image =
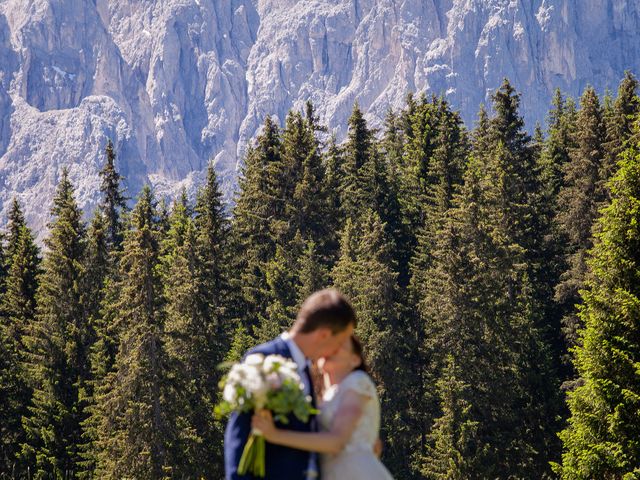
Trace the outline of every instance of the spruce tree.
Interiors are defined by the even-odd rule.
[[[402,397],[395,395],[403,381],[406,372],[399,363],[398,346],[402,341],[402,333],[398,331],[398,301],[397,278],[390,240],[385,232],[385,226],[376,212],[369,210],[364,212],[357,224],[348,218],[341,236],[340,257],[332,272],[334,286],[346,295],[352,303],[358,318],[356,333],[363,343],[371,373],[379,388],[382,406],[382,435],[389,446],[387,463],[395,469],[403,471],[407,468],[408,458],[400,452],[406,451],[403,434],[403,421],[399,418],[406,407]]]
[[[327,256],[330,252],[330,247],[326,243],[332,241],[326,220],[330,213],[325,181],[324,177],[325,173],[319,143],[314,134],[312,127],[306,124],[298,117],[294,117],[293,132],[289,133],[289,124],[283,133],[283,145],[285,162],[291,153],[299,157],[300,175],[294,187],[289,217],[292,221],[291,227],[294,233],[299,231],[303,239],[307,241],[312,240],[318,243],[320,250]],[[297,145],[292,152],[291,144]]]
[[[23,417],[26,439],[22,446],[22,455],[26,463],[32,466],[34,478],[62,478],[76,473],[79,460],[79,445],[81,441],[81,424],[85,417],[84,389],[90,376],[88,364],[88,351],[92,333],[85,314],[84,303],[88,292],[83,291],[85,272],[83,263],[86,245],[86,235],[81,212],[76,203],[72,184],[65,168],[54,198],[52,211],[53,221],[49,224],[50,236],[44,241],[47,247],[37,293],[37,310],[36,317],[25,338],[27,354],[27,368],[33,392],[28,414]]]
[[[4,326],[0,324],[0,470],[10,478],[15,478],[22,471],[17,465],[16,453],[19,442],[23,441],[20,422],[24,409],[23,405],[24,395],[24,378],[9,344],[8,338],[4,332]]]
[[[390,174],[392,183],[398,184],[402,172],[404,167],[404,155],[405,141],[400,118],[390,107],[385,117],[383,138],[381,144],[382,151],[389,165]]]
[[[472,456],[471,451],[476,441],[478,423],[470,419],[473,405],[464,397],[469,385],[459,379],[460,373],[453,356],[448,355],[441,377],[436,384],[442,415],[434,421],[433,429],[430,436],[433,446],[428,455],[429,461],[425,462],[421,471],[427,478],[442,480],[465,480],[474,475],[469,460]]]
[[[540,301],[532,280],[537,273],[538,246],[530,237],[536,234],[538,226],[537,179],[529,139],[523,130],[523,123],[517,112],[518,97],[506,81],[494,96],[494,117],[480,121],[475,143],[488,147],[474,154],[469,162],[462,191],[438,236],[419,309],[425,321],[425,356],[431,361],[424,378],[429,385],[445,377],[446,358],[450,353],[459,369],[459,381],[468,387],[461,391],[458,401],[472,406],[465,419],[478,427],[473,442],[467,446],[464,461],[466,475],[471,478],[491,478],[513,476],[520,478],[542,478],[549,474],[547,464],[554,449],[554,413],[558,407],[555,377],[543,336]],[[429,394],[426,412],[432,416],[436,432],[440,425],[434,419],[446,417],[440,400]],[[432,444],[425,461],[434,465],[443,463],[442,450]],[[453,450],[449,462],[462,465]],[[548,400],[543,406],[536,400],[541,395]],[[460,430],[456,441],[462,441]]]
[[[92,377],[86,392],[87,412],[94,412],[96,400],[94,393],[102,384],[108,372],[113,368],[117,346],[119,340],[113,323],[118,312],[114,304],[114,286],[118,273],[118,261],[121,253],[123,237],[128,215],[127,198],[121,185],[124,179],[115,168],[115,153],[110,139],[105,150],[106,162],[100,173],[101,181],[100,191],[102,198],[89,226],[86,260],[86,289],[92,293],[86,301],[86,313],[94,332],[94,338],[90,350],[90,358]],[[93,444],[100,434],[94,415],[90,413],[88,417],[83,423],[83,442],[81,448],[83,460],[77,474],[78,478],[93,478],[95,465],[95,448]]]
[[[87,317],[94,323],[98,321],[102,300],[105,292],[103,290],[106,279],[110,272],[112,262],[110,249],[109,228],[105,217],[100,210],[96,210],[88,230],[87,238],[88,238],[86,253],[86,290],[92,294],[86,299],[85,306]]]
[[[20,446],[25,440],[25,433],[22,427],[22,416],[26,415],[31,395],[25,364],[25,350],[24,337],[29,330],[34,319],[36,306],[35,298],[37,290],[40,260],[38,248],[35,244],[31,232],[27,226],[23,224],[10,237],[12,241],[8,246],[13,253],[12,259],[6,262],[9,268],[4,284],[5,291],[0,299],[0,342],[2,342],[2,366],[0,366],[2,380],[0,389],[2,398],[0,412],[0,471],[13,472],[16,476],[24,470],[16,464]],[[15,224],[10,224],[10,230]]]
[[[233,251],[239,253],[234,259],[232,288],[240,292],[242,305],[238,309],[238,313],[247,323],[246,327],[250,329],[254,326],[259,315],[266,311],[267,303],[267,293],[264,287],[265,275],[264,270],[266,263],[275,254],[276,240],[283,226],[287,228],[283,218],[280,192],[276,191],[274,187],[281,175],[271,178],[272,173],[282,170],[280,133],[277,127],[268,116],[262,134],[258,136],[256,147],[248,150],[239,184],[239,192],[233,212],[232,231]]]
[[[417,169],[406,173],[422,191],[420,195],[421,203],[411,200],[418,224],[412,234],[416,245],[411,254],[408,299],[409,308],[402,316],[403,321],[404,343],[403,356],[406,360],[406,365],[415,366],[413,375],[409,377],[410,383],[406,387],[410,413],[407,417],[407,422],[414,433],[414,438],[419,438],[419,444],[413,448],[423,454],[426,447],[426,435],[428,428],[428,419],[427,390],[432,390],[428,384],[425,367],[428,363],[423,346],[425,318],[421,306],[428,284],[429,270],[435,248],[447,213],[451,207],[454,194],[461,186],[466,151],[467,147],[459,116],[455,113],[450,111],[445,101],[441,100],[436,105],[427,104],[422,108],[427,108],[437,117],[434,121],[433,130],[428,135],[432,137],[427,165],[420,176],[416,175]],[[418,132],[425,127],[415,123],[413,132]]]
[[[296,288],[297,306],[301,305],[306,298],[316,291],[325,288],[329,285],[328,271],[319,253],[315,243],[311,240],[306,243],[303,251],[298,262],[298,283]]]
[[[340,187],[340,203],[343,217],[356,219],[364,206],[375,209],[375,197],[373,177],[373,171],[371,159],[373,155],[374,141],[373,134],[368,127],[362,112],[356,102],[349,120],[349,129],[348,138],[344,148],[343,178]]]
[[[17,198],[13,196],[11,207],[8,215],[7,230],[7,237],[6,235],[7,242],[6,251],[4,255],[7,262],[11,262],[15,252],[15,249],[19,241],[22,227],[26,225],[24,214]]]
[[[348,220],[342,235],[340,259],[332,272],[335,287],[346,294],[353,304],[359,319],[357,334],[363,339],[374,376],[379,380],[383,379],[385,370],[389,365],[382,359],[385,358],[384,340],[394,322],[395,306],[395,288],[396,274],[393,269],[392,260],[387,237],[384,232],[384,227],[375,211],[363,214],[362,223],[355,224]]]
[[[31,230],[24,223],[20,225],[10,222],[9,227],[10,233],[10,241],[6,248],[7,252],[12,252],[12,256],[7,258],[5,263],[7,271],[3,279],[3,286],[4,292],[0,301],[0,310],[12,350],[17,353],[24,350],[23,338],[35,316],[36,300],[36,294],[40,269],[39,249],[35,243]]]
[[[411,291],[414,297],[421,297],[424,283],[423,275],[428,271],[430,253],[434,246],[439,231],[442,227],[445,215],[451,207],[454,194],[462,183],[465,159],[468,149],[465,135],[459,115],[451,111],[446,101],[440,99],[438,103],[429,107],[435,117],[433,126],[414,126],[414,132],[425,130],[421,137],[431,137],[428,141],[430,146],[427,152],[422,151],[421,156],[428,156],[419,162],[427,162],[419,168],[414,166],[413,171],[407,173],[407,177],[413,177],[413,182],[416,187],[414,193],[416,198],[411,200],[416,217],[415,223],[411,227],[414,233],[416,245],[411,262]]]
[[[327,194],[327,229],[329,237],[326,242],[330,266],[334,263],[338,253],[339,245],[339,241],[338,232],[341,231],[344,220],[341,214],[342,210],[340,196],[340,187],[343,183],[344,171],[343,167],[344,159],[344,152],[342,147],[337,145],[335,136],[332,136],[326,153],[324,162],[325,172],[324,176],[325,182],[325,190]]]
[[[565,188],[563,172],[571,160],[570,153],[575,147],[575,133],[576,113],[572,98],[566,99],[556,90],[548,117],[548,135],[542,145],[538,155],[538,167],[540,172],[541,192],[540,218],[543,226],[542,255],[541,259],[543,267],[538,281],[547,288],[546,297],[553,298],[555,289],[559,282],[563,267],[563,255],[566,244],[557,221],[558,210],[561,206],[558,200],[559,192]],[[555,358],[566,360],[561,363],[561,379],[571,374],[567,371],[566,347],[562,337],[562,319],[566,306],[555,301],[545,303],[544,317],[548,319],[549,339]]]
[[[605,117],[606,131],[604,148],[606,153],[600,176],[600,188],[605,190],[607,201],[609,197],[609,193],[606,188],[606,183],[616,173],[618,157],[626,147],[627,141],[632,137],[635,123],[637,116],[640,111],[640,99],[637,94],[638,81],[630,71],[625,71],[624,76],[618,88],[617,96],[612,106],[610,115]]]
[[[623,154],[619,171],[609,184],[612,195],[611,204],[603,210],[602,216],[598,222],[596,239],[589,262],[593,275],[586,281],[580,315],[585,327],[580,333],[579,346],[573,351],[575,365],[580,381],[576,389],[567,395],[571,414],[567,428],[561,433],[564,449],[561,465],[556,465],[556,470],[563,479],[579,479],[596,478],[627,479],[640,478],[640,381],[637,374],[640,361],[640,230],[640,150],[634,145]]]
[[[176,401],[183,407],[178,411],[180,428],[189,433],[183,437],[184,450],[179,458],[180,464],[173,467],[182,475],[195,478],[222,476],[220,465],[221,432],[214,423],[213,410],[216,388],[211,383],[217,360],[216,341],[216,317],[209,317],[211,293],[205,291],[202,259],[199,255],[198,233],[191,215],[185,192],[174,205],[170,219],[171,226],[163,247],[164,254],[161,260],[162,268],[166,319],[164,333],[167,355],[174,380],[180,384]]]
[[[194,209],[194,222],[197,238],[196,248],[199,261],[198,269],[201,304],[204,309],[203,313],[208,319],[208,329],[211,343],[209,347],[210,362],[216,365],[223,361],[227,345],[233,333],[233,327],[230,321],[234,308],[230,304],[238,305],[239,301],[231,291],[229,274],[230,254],[230,225],[225,213],[223,198],[213,164],[208,167],[206,183],[198,192]],[[216,369],[208,368],[205,384],[210,390],[216,390],[220,376]]]
[[[298,257],[301,253],[301,239],[298,235],[296,248],[292,250],[286,250],[282,247],[278,246],[274,257],[265,265],[265,277],[268,299],[268,304],[264,316],[261,316],[258,326],[254,330],[253,335],[258,343],[264,343],[276,337],[290,328],[295,318],[295,309],[297,302],[296,292],[297,282],[297,263]]]
[[[127,210],[126,203],[127,199],[121,186],[124,179],[116,169],[115,164],[116,155],[110,139],[105,149],[106,158],[106,162],[99,174],[101,178],[101,185],[100,189],[103,196],[100,207],[105,218],[107,240],[110,249],[119,250],[121,246],[124,224],[123,226],[122,216]]]
[[[400,213],[401,209],[398,197],[398,191],[390,173],[390,166],[381,153],[374,135],[373,130],[369,129],[361,111],[356,102],[349,120],[349,129],[348,138],[344,145],[344,157],[342,177],[342,181],[339,188],[341,213],[343,219],[350,218],[357,223],[363,211],[371,210],[377,214],[385,226],[385,233],[392,244],[391,250],[397,253],[396,260],[405,271],[407,252],[404,230],[401,224]]]
[[[105,299],[111,295],[116,266],[114,253],[110,251],[111,246],[106,218],[100,209],[96,209],[87,233],[87,243],[85,265],[86,270],[85,281],[86,292],[90,292],[85,301],[85,311],[93,333],[93,337],[89,351],[89,356],[91,368],[91,378],[87,385],[85,394],[87,417],[82,423],[83,435],[83,441],[79,448],[82,459],[79,463],[76,474],[77,478],[88,479],[93,478],[95,462],[93,441],[99,436],[92,413],[96,402],[94,392],[101,384],[114,362],[117,339],[110,328],[111,314],[116,313],[105,310]]]
[[[601,106],[594,89],[590,87],[584,91],[580,101],[580,109],[576,118],[575,147],[570,152],[571,160],[563,165],[563,187],[560,191],[557,198],[558,205],[556,223],[565,247],[563,254],[564,258],[560,280],[555,289],[555,298],[565,313],[562,319],[562,329],[567,348],[574,346],[577,341],[577,333],[580,323],[573,306],[579,302],[579,291],[583,286],[588,273],[586,261],[587,252],[592,246],[592,226],[598,214],[598,207],[605,198],[605,194],[600,182],[604,153],[605,128]]]
[[[159,220],[151,189],[145,186],[132,213],[130,230],[125,233],[116,298],[118,315],[114,320],[118,324],[119,342],[114,367],[107,374],[102,384],[96,391],[96,404],[92,410],[92,421],[100,435],[94,441],[95,475],[101,478],[119,478],[160,479],[178,472],[173,469],[179,466],[186,426],[179,421],[178,412],[182,411],[176,381],[171,375],[172,371],[163,338],[164,322],[162,311],[162,292],[158,268],[158,253]]]
[[[429,173],[431,161],[436,142],[438,117],[436,104],[428,102],[424,102],[414,107],[414,112],[410,118],[413,135],[405,147],[405,163],[401,180],[401,189],[400,198],[403,216],[408,225],[408,230],[414,234],[425,222],[423,206],[428,203],[428,191],[431,185]],[[415,236],[412,242],[415,246]]]

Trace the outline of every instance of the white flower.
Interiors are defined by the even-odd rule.
[[[258,353],[254,353],[247,356],[243,362],[245,365],[258,366],[263,364],[265,358],[263,354]]]
[[[236,384],[238,383],[242,383],[242,381],[246,376],[246,372],[242,364],[235,364],[231,369],[227,377],[227,383],[232,383]]]
[[[274,355],[269,355],[264,359],[263,368],[264,372],[267,373],[273,372],[276,368],[280,368],[286,364],[287,360],[283,356],[272,354]]]
[[[244,364],[242,365],[245,376],[242,381],[242,385],[249,394],[252,397],[257,408],[261,408],[266,403],[267,395],[269,391],[269,387],[259,367],[254,365],[248,365]]]
[[[231,404],[235,404],[237,400],[237,393],[236,386],[233,384],[227,382],[224,388],[223,393],[223,399]]]

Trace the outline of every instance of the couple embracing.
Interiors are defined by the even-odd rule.
[[[291,416],[287,425],[275,424],[270,412],[264,410],[252,415],[235,413],[231,415],[225,433],[225,467],[227,480],[241,480],[254,478],[249,475],[239,475],[237,471],[244,446],[253,428],[260,430],[266,439],[266,480],[392,480],[391,476],[374,452],[379,449],[380,406],[375,386],[367,373],[361,345],[353,334],[356,323],[354,310],[345,297],[335,290],[328,289],[314,293],[304,302],[290,331],[267,343],[258,346],[247,353],[275,354],[292,359],[297,365],[305,390],[321,413],[304,423]],[[322,372],[323,384],[314,386],[309,366],[315,361]]]

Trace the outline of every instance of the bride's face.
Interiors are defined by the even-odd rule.
[[[326,357],[322,357],[318,362],[318,365],[322,372],[332,374],[344,375],[352,371],[360,365],[361,361],[358,355],[356,355],[353,351],[352,343],[350,338],[347,338],[341,345],[337,352],[332,355]]]

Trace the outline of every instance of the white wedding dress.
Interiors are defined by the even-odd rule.
[[[325,454],[321,455],[321,464],[322,480],[394,480],[390,474],[373,452],[373,446],[379,436],[380,420],[380,404],[375,385],[369,376],[364,371],[353,371],[341,383],[330,387],[323,396],[323,403],[321,407],[320,422],[321,429],[329,431],[339,406],[341,399],[346,391],[351,390],[368,397],[361,416],[346,447],[337,455]]]

